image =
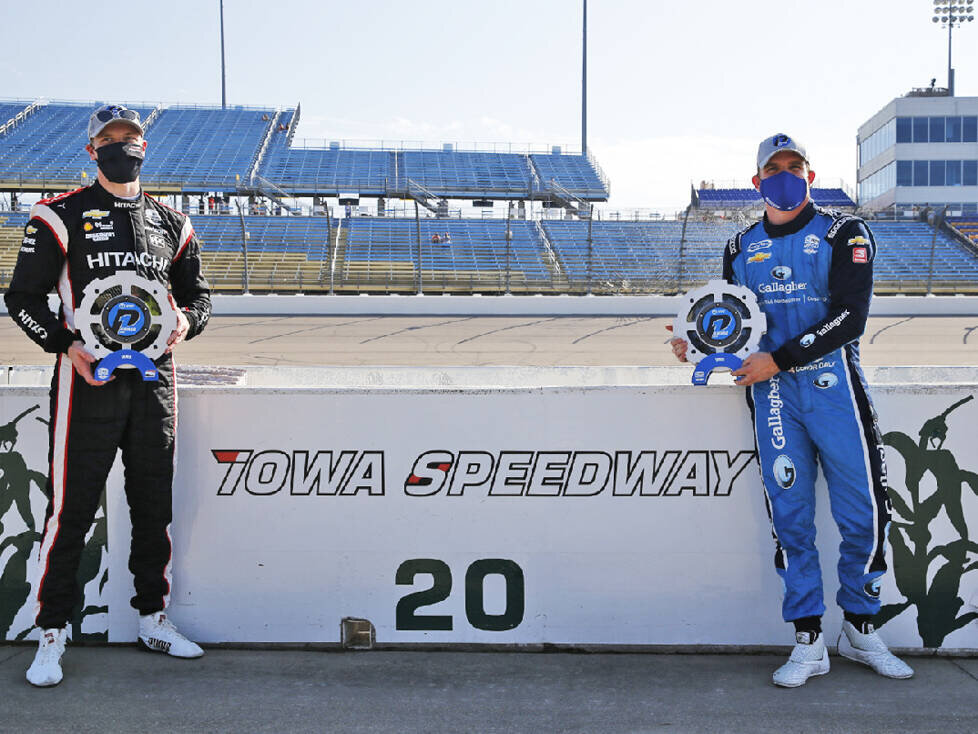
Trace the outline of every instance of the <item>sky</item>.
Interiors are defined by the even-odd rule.
[[[608,209],[652,208],[671,213],[689,202],[689,185],[703,180],[748,185],[759,140],[782,131],[804,142],[822,184],[856,186],[856,129],[887,102],[934,79],[943,87],[947,76],[947,31],[931,21],[933,0],[699,0],[679,3],[656,0],[590,0],[588,7],[588,146],[612,183]],[[369,140],[581,146],[581,0],[441,0],[301,1],[224,0],[227,103],[303,108],[297,137],[337,140]],[[219,0],[169,0],[165,2],[46,2],[42,15],[29,3],[5,3],[0,39],[0,98],[221,104]],[[952,33],[957,96],[978,96],[978,21]]]

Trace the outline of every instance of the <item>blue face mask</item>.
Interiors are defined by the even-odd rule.
[[[760,192],[764,200],[773,207],[782,211],[790,211],[800,206],[807,196],[808,192],[807,181],[786,170],[760,181]]]

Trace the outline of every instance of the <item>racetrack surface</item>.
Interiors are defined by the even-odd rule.
[[[613,365],[654,366],[676,364],[666,344],[670,336],[665,327],[672,320],[660,317],[608,317],[530,316],[524,317],[432,316],[216,316],[200,337],[177,347],[178,362],[189,365],[336,366],[475,366],[498,365],[537,366],[590,366]],[[978,317],[870,317],[861,345],[862,362],[869,366],[906,365],[978,365]],[[48,365],[52,358],[30,342],[10,318],[0,318],[0,365]]]

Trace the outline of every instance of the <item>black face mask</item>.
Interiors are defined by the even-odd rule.
[[[141,166],[144,159],[144,151],[141,144],[129,142],[116,142],[96,149],[97,165],[108,180],[114,183],[127,183],[135,181],[139,176]]]

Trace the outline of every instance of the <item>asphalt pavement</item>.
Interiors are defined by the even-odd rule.
[[[797,689],[780,689],[770,684],[770,674],[784,659],[782,655],[522,652],[343,651],[209,648],[203,659],[190,662],[142,652],[131,646],[69,647],[64,660],[65,679],[57,688],[35,689],[23,679],[35,646],[0,645],[0,730],[7,732],[380,732],[754,732],[848,732],[978,732],[978,658],[908,657],[917,673],[911,681],[885,680],[859,664],[832,655],[832,671]]]

